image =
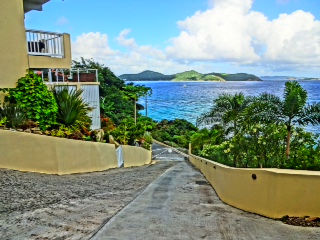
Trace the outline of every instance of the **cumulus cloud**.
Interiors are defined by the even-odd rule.
[[[119,35],[116,39],[119,45],[127,47],[133,48],[137,47],[137,45],[134,39],[134,38],[127,39],[127,37],[126,39],[127,35],[132,31],[130,29],[126,29],[122,31],[121,31]]]
[[[254,70],[256,65],[262,72],[303,71],[315,70],[320,67],[320,22],[310,13],[299,10],[289,14],[281,14],[278,18],[270,20],[263,13],[252,10],[253,0],[208,0],[210,8],[205,11],[198,11],[193,15],[177,23],[181,33],[170,40],[170,44],[163,50],[150,45],[139,45],[134,38],[128,35],[132,34],[130,29],[125,29],[114,39],[122,51],[110,47],[108,35],[100,33],[85,33],[78,37],[73,44],[73,55],[77,57],[93,58],[105,64],[118,74],[127,73],[136,73],[147,69],[162,72],[168,74],[193,69],[203,72],[218,71],[222,63],[233,67],[234,71]]]
[[[72,45],[72,51],[73,57],[77,58],[81,57],[88,58],[93,58],[96,60],[104,60],[109,59],[113,56],[118,53],[117,51],[110,49],[108,37],[106,34],[102,34],[98,32],[94,33],[92,32],[88,32],[90,33],[84,33],[76,38],[76,40]]]
[[[126,52],[113,49],[110,47],[108,35],[100,33],[84,33],[80,36],[77,37],[76,41],[72,43],[72,50],[73,58],[78,59],[81,57],[88,58],[92,58],[104,64],[117,74],[130,73],[137,73],[149,69],[149,70],[158,71],[164,73],[172,73],[176,71],[184,71],[189,70],[187,66],[167,59],[165,53],[161,50],[148,45],[139,46],[136,42],[134,38],[127,38],[130,31],[129,29],[124,29],[115,39],[118,45],[129,49]]]
[[[243,65],[254,65],[261,64],[266,67],[277,69],[281,65],[286,65],[286,68],[295,67],[298,65],[311,67],[315,64],[320,66],[320,22],[316,20],[312,14],[301,10],[288,14],[281,14],[277,19],[270,21],[263,13],[251,11],[253,0],[209,0],[210,9],[202,12],[198,11],[193,16],[189,17],[182,21],[178,22],[178,26],[181,30],[179,36],[171,39],[171,46],[167,47],[166,52],[172,58],[177,58],[183,60],[221,62],[221,61]],[[282,0],[283,3],[288,1]]]

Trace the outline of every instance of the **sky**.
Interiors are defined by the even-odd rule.
[[[258,76],[277,76],[320,77],[320,0],[163,0],[159,1],[153,0],[52,0],[43,5],[43,11],[30,11],[25,16],[25,24],[27,29],[31,29],[67,33],[71,35],[73,59],[78,60],[82,57],[91,58],[108,67],[117,75],[128,73],[137,73],[147,70],[170,74],[191,70],[195,70],[202,73],[218,72],[223,73],[237,73],[242,72],[254,74]]]

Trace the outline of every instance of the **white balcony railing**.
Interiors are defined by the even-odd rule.
[[[64,49],[63,34],[60,33],[48,32],[37,30],[30,30],[26,29],[26,34],[28,53],[30,55],[42,56],[46,56],[62,58],[64,57]]]
[[[70,69],[54,69],[38,70],[34,69],[34,72],[42,76],[42,80],[46,80],[51,84],[69,82],[98,82],[98,69],[85,69],[74,68]]]

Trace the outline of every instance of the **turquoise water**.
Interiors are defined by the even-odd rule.
[[[212,105],[213,100],[218,97],[219,94],[226,93],[233,94],[237,92],[242,92],[246,95],[259,95],[260,93],[267,92],[282,97],[285,84],[285,80],[272,81],[255,82],[179,82],[157,81],[152,81],[148,82],[144,81],[139,82],[135,82],[135,84],[140,84],[152,88],[153,92],[152,96],[147,98],[148,106],[148,116],[158,121],[165,119],[172,120],[176,118],[185,119],[195,124],[197,116],[199,116],[203,113],[208,111]],[[300,83],[303,88],[308,91],[308,103],[320,102],[320,81],[301,81]],[[307,126],[308,130],[315,132],[320,133],[320,126]],[[145,99],[140,99],[139,103],[145,106]],[[145,115],[147,111],[143,110],[141,114]]]

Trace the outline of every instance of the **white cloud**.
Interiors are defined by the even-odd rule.
[[[204,12],[197,11],[193,16],[177,23],[181,30],[180,35],[171,39],[171,45],[166,48],[167,54],[173,59],[177,58],[181,60],[220,62],[224,62],[235,63],[241,65],[259,65],[273,69],[279,69],[279,65],[287,69],[303,66],[305,70],[309,67],[314,69],[314,65],[320,67],[320,22],[316,20],[312,14],[304,11],[297,11],[290,14],[282,14],[277,19],[270,21],[263,13],[251,11],[253,0],[210,0],[208,5],[212,7]],[[282,0],[283,3],[288,1]]]
[[[117,38],[116,39],[119,45],[131,48],[133,48],[137,47],[137,45],[134,39],[132,38],[128,39],[126,38],[127,36],[131,31],[130,29],[126,29],[122,31],[121,32]]]
[[[98,61],[103,60],[109,59],[113,56],[119,52],[116,51],[111,49],[108,42],[108,37],[106,34],[102,34],[98,32],[96,33],[91,32],[89,33],[84,33],[80,36],[78,36],[76,40],[72,45],[72,54],[74,58],[84,57],[85,58],[93,58]]]
[[[144,46],[139,46],[133,38],[127,38],[127,36],[131,31],[127,29],[122,31],[116,39],[116,40],[120,46],[128,48],[129,51],[126,53],[115,50],[110,47],[108,37],[106,34],[99,33],[84,33],[80,36],[77,37],[76,41],[72,43],[72,51],[73,59],[79,59],[80,57],[91,58],[104,64],[117,74],[130,73],[137,73],[148,69],[149,70],[158,71],[164,73],[173,73],[176,71],[184,71],[189,70],[188,66],[166,59],[166,56],[163,51],[148,45]]]
[[[221,63],[226,63],[229,69],[236,71],[257,69],[256,73],[262,72],[303,71],[308,75],[308,71],[314,71],[320,67],[320,23],[312,14],[300,10],[289,14],[282,14],[276,19],[270,20],[262,13],[251,10],[253,0],[209,0],[210,8],[204,12],[199,11],[182,21],[178,22],[178,26],[181,30],[179,35],[171,39],[170,45],[163,50],[149,45],[139,45],[134,38],[129,36],[131,29],[124,29],[115,39],[116,43],[127,51],[120,51],[110,47],[108,35],[100,33],[85,33],[78,37],[73,44],[73,57],[79,57],[92,58],[105,64],[118,74],[127,73],[136,73],[147,69],[169,74],[182,71],[193,69],[203,72],[219,71],[218,67],[221,67]]]

